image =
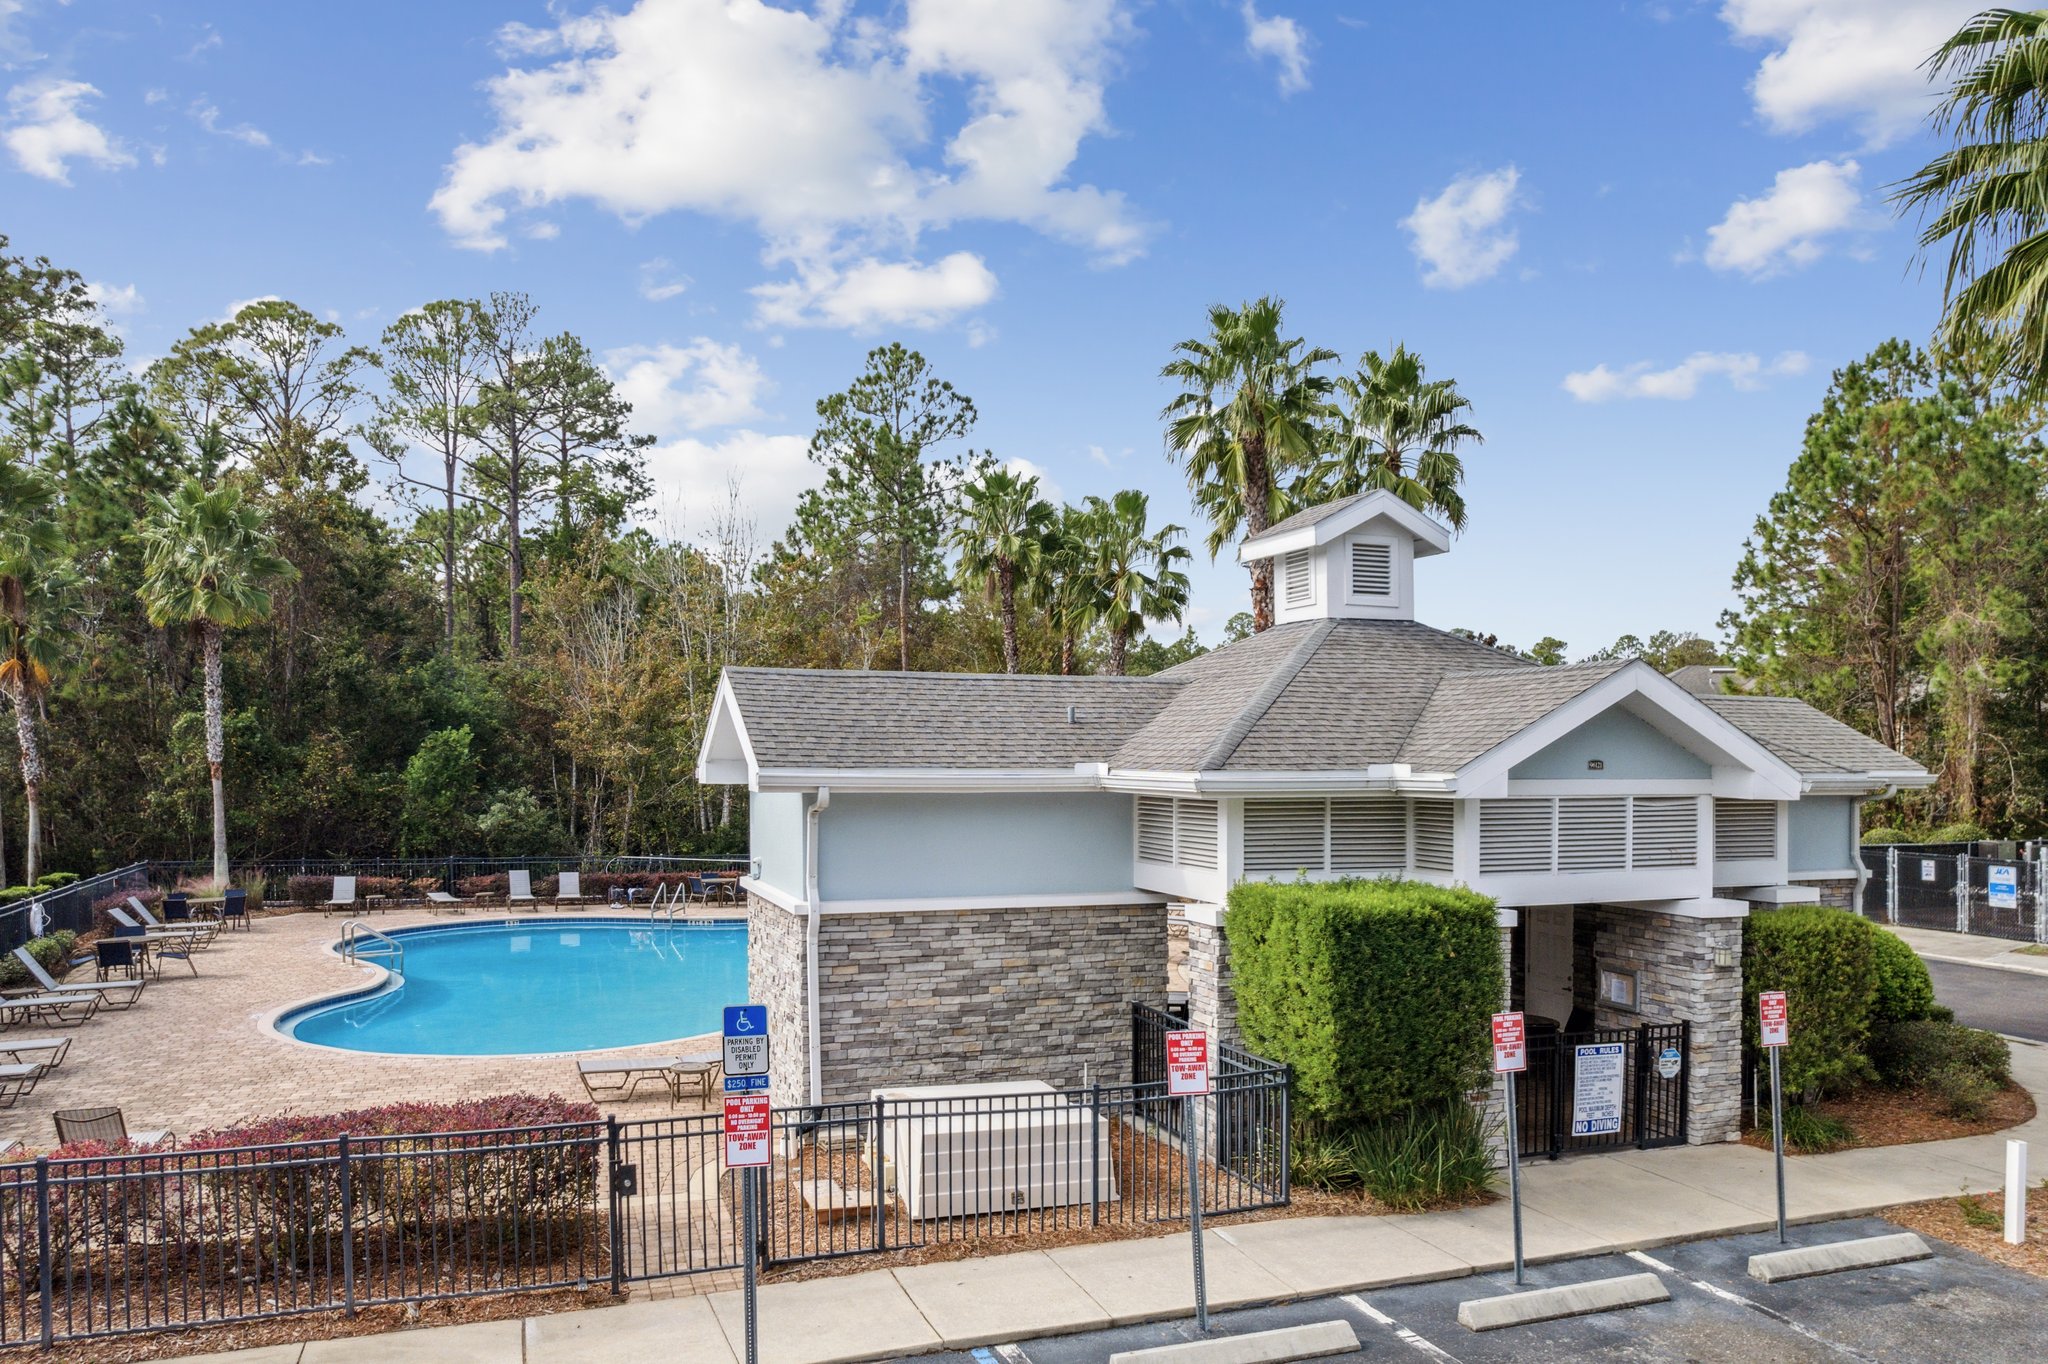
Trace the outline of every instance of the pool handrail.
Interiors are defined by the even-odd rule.
[[[393,937],[376,929],[362,919],[345,920],[341,927],[341,952],[345,961],[355,965],[358,958],[358,935],[366,935],[385,944],[387,957],[391,963],[386,968],[403,977],[404,951],[403,944]]]

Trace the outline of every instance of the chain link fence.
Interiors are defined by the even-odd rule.
[[[1990,936],[2035,943],[2048,943],[2048,915],[2042,912],[2043,877],[2048,877],[2048,841],[1994,841],[1969,843],[1867,845],[1860,850],[1866,874],[1860,908],[1866,918],[1899,926]]]

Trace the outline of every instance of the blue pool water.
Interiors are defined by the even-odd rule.
[[[393,932],[403,945],[403,980],[384,990],[296,1010],[278,1021],[279,1030],[305,1042],[360,1051],[422,1055],[497,1055],[580,1051],[666,1041],[720,1030],[722,1006],[746,1000],[746,930],[743,923],[685,925],[594,919],[496,922],[437,926]],[[359,954],[382,965],[392,964],[374,954],[381,944],[360,939]]]

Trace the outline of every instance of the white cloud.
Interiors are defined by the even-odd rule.
[[[1130,27],[1125,0],[908,0],[898,19],[848,19],[843,4],[820,4],[811,13],[750,0],[642,0],[622,12],[565,17],[552,27],[509,27],[499,33],[500,50],[514,65],[487,85],[498,125],[488,138],[457,147],[430,208],[459,243],[484,250],[503,247],[511,216],[572,200],[589,200],[632,223],[677,210],[745,222],[763,234],[765,262],[792,268],[783,291],[763,294],[764,313],[793,295],[807,318],[832,315],[813,276],[869,281],[890,264],[960,282],[960,267],[925,266],[916,255],[921,233],[971,219],[1019,223],[1086,248],[1101,262],[1138,255],[1148,231],[1116,192],[1066,181],[1083,139],[1105,128],[1104,89],[1117,48]],[[933,129],[933,119],[963,109],[958,127]]]
[[[103,313],[112,318],[130,316],[142,310],[145,305],[145,301],[134,284],[116,285],[91,280],[85,287],[86,295]]]
[[[636,426],[662,437],[739,423],[760,415],[757,400],[769,385],[757,362],[739,347],[698,336],[685,347],[666,344],[621,347],[607,351],[602,358],[604,367],[633,408]]]
[[[1769,47],[1750,85],[1756,111],[1774,132],[1803,133],[1835,118],[1854,124],[1871,147],[1884,146],[1914,129],[1933,104],[1936,93],[1920,64],[1983,4],[1978,0],[1723,0],[1720,15],[1737,39]]]
[[[0,69],[9,69],[39,60],[40,56],[30,45],[18,23],[25,8],[24,0],[0,0]]]
[[[829,262],[798,263],[796,279],[755,287],[759,315],[764,324],[781,326],[826,326],[862,331],[883,327],[935,327],[989,302],[997,292],[997,279],[980,257],[962,250],[928,265],[864,258],[842,268]]]
[[[640,264],[638,289],[641,296],[652,301],[665,301],[686,292],[692,282],[688,276],[679,274],[665,257],[657,257]]]
[[[80,112],[83,105],[100,94],[96,87],[80,81],[48,78],[16,84],[8,93],[8,125],[2,139],[22,170],[60,184],[69,184],[69,161],[80,158],[108,170],[134,165],[135,157]]]
[[[1856,226],[1860,219],[1859,166],[1853,159],[1836,162],[1822,160],[1778,172],[1771,189],[1757,198],[1736,200],[1720,223],[1709,228],[1704,258],[1709,267],[1763,277],[1812,263],[1825,252],[1825,238]]]
[[[823,469],[808,458],[808,439],[803,435],[769,434],[741,428],[712,443],[689,436],[663,442],[648,451],[646,468],[657,489],[649,504],[656,508],[679,508],[685,517],[701,516],[723,506],[729,480],[736,481],[740,499],[748,515],[772,537],[793,521],[796,504],[803,491],[821,482]]]
[[[1493,276],[1518,250],[1517,232],[1503,224],[1518,204],[1519,170],[1510,165],[1491,172],[1456,177],[1438,196],[1421,198],[1412,213],[1400,224],[1411,236],[1411,251],[1425,264],[1424,283],[1432,287],[1460,288]]]
[[[1281,95],[1290,95],[1308,89],[1308,34],[1294,19],[1282,16],[1261,16],[1251,0],[1244,0],[1241,11],[1246,31],[1246,51],[1256,58],[1273,60],[1277,68],[1278,85]]]
[[[248,123],[223,124],[221,109],[202,96],[191,104],[189,112],[207,133],[241,142],[249,146],[266,149],[272,146],[272,141],[268,134]]]
[[[1638,398],[1681,400],[1693,398],[1703,378],[1721,375],[1737,390],[1760,389],[1767,378],[1801,374],[1809,367],[1809,357],[1798,351],[1785,351],[1767,363],[1754,353],[1700,352],[1691,354],[1679,364],[1663,370],[1652,369],[1649,361],[1639,362],[1616,370],[1602,363],[1591,370],[1567,374],[1561,385],[1579,402],[1591,403]]]
[[[1036,478],[1038,482],[1038,496],[1057,504],[1065,501],[1065,494],[1058,482],[1044,466],[1024,457],[1012,457],[1001,461],[1001,467],[1020,478]]]

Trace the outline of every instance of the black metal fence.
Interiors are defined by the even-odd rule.
[[[588,1123],[523,1129],[359,1138],[215,1150],[191,1150],[0,1165],[0,1345],[36,1344],[420,1300],[609,1283],[611,1271],[601,1181],[605,1158],[605,1126]]]
[[[1683,1022],[1576,1033],[1534,1033],[1527,1038],[1527,1070],[1517,1078],[1517,1116],[1520,1156],[1552,1158],[1579,1152],[1632,1146],[1640,1149],[1684,1143],[1688,1122],[1686,1069],[1689,1065],[1689,1023]]]
[[[348,876],[384,878],[455,892],[460,881],[527,870],[537,879],[570,871],[587,875],[612,873],[649,874],[742,870],[750,866],[746,857],[686,857],[655,855],[592,857],[567,855],[550,857],[332,858],[276,859],[236,863],[231,872],[236,883],[255,890],[259,878],[264,899],[284,900],[292,878]],[[182,879],[208,879],[212,873],[211,861],[161,861],[145,864],[153,883],[170,886]]]
[[[2038,842],[1983,842],[1969,843],[1870,845],[1860,849],[1866,876],[1859,908],[1866,918],[1895,925],[2048,943],[2048,914],[2043,914],[2044,864],[2048,864],[2048,847]]]
[[[60,931],[83,933],[93,929],[92,906],[103,898],[145,889],[151,884],[148,869],[143,863],[84,879],[0,909],[0,957],[40,935]]]

